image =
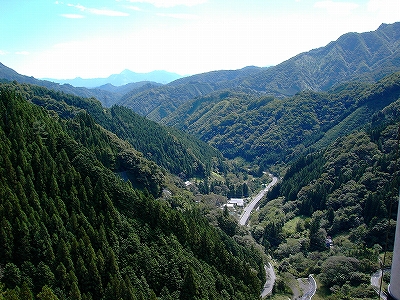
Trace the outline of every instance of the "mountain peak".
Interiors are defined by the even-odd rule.
[[[69,84],[76,87],[83,87],[92,88],[102,86],[109,83],[115,86],[120,86],[125,85],[129,83],[135,83],[145,81],[149,81],[164,84],[166,84],[182,77],[181,75],[162,70],[158,70],[146,73],[137,73],[132,71],[128,69],[124,69],[123,71],[118,74],[113,74],[105,78],[98,78],[82,79],[81,77],[77,77],[73,79],[45,79],[47,80],[61,84]]]
[[[130,74],[128,75],[133,74],[138,74],[128,69],[124,69],[123,71],[118,74],[120,75],[125,75]],[[113,74],[116,75],[117,75],[117,74]]]

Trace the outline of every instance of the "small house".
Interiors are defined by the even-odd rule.
[[[238,198],[232,198],[226,203],[234,205],[238,207],[243,207],[244,205],[244,199]]]

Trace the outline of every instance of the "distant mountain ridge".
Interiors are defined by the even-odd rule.
[[[387,75],[400,70],[400,22],[392,24],[383,24],[375,31],[360,33],[346,33],[334,41],[323,47],[299,54],[276,66],[264,70],[242,82],[241,85],[260,91],[266,92],[275,95],[282,95],[289,96],[303,90],[324,91],[341,82],[353,80],[361,77],[372,82],[380,79]]]
[[[0,78],[35,84],[84,97],[95,97],[101,101],[104,106],[109,107],[115,104],[125,106],[155,121],[161,121],[172,113],[181,105],[188,101],[199,97],[203,97],[214,92],[227,90],[255,95],[270,95],[281,98],[291,96],[303,90],[326,91],[332,87],[347,81],[358,80],[372,83],[394,72],[400,71],[400,22],[391,24],[382,24],[377,30],[363,33],[346,33],[334,41],[323,47],[299,54],[278,65],[266,68],[252,67],[247,67],[237,70],[219,70],[180,78],[162,86],[153,83],[157,80],[145,81],[131,89],[131,83],[120,88],[112,82],[116,77],[128,78],[133,72],[126,70],[115,76],[110,76],[105,84],[95,83],[100,87],[95,89],[76,88],[69,84],[60,85],[54,82],[37,80],[36,78],[21,75],[0,64]]]
[[[363,33],[346,33],[334,41],[323,47],[299,54],[278,65],[266,68],[248,67],[238,70],[227,71],[223,70],[194,75],[179,79],[166,85],[138,93],[131,92],[122,97],[118,104],[126,106],[143,115],[155,121],[161,121],[176,110],[182,104],[197,97],[203,97],[214,92],[226,90],[256,94],[266,94],[281,98],[295,95],[296,93],[307,90],[318,91],[326,91],[338,84],[354,80],[359,80],[372,83],[394,72],[400,71],[400,22],[392,24],[383,24],[375,31]]]
[[[247,93],[255,93],[251,88],[240,87],[240,83],[245,79],[261,72],[264,68],[250,66],[236,70],[225,70],[213,71],[194,75],[182,78],[174,81],[169,84],[139,92],[136,90],[126,94],[118,101],[118,104],[132,109],[136,112],[149,118],[155,121],[159,121],[174,111],[181,105],[188,101],[197,97],[201,97],[217,91],[227,89],[241,91],[246,90]]]
[[[53,90],[60,91],[65,93],[88,98],[93,97],[98,99],[104,107],[109,107],[113,105],[126,93],[136,89],[141,91],[163,85],[159,83],[145,81],[129,83],[121,86],[115,86],[109,83],[96,88],[76,87],[70,84],[61,84],[51,81],[38,79],[17,73],[16,71],[0,63],[0,80],[2,79],[8,81],[16,81],[20,83],[27,83],[45,87]]]
[[[93,88],[101,86],[107,84],[111,84],[115,86],[120,86],[135,82],[149,81],[164,84],[166,84],[175,80],[184,77],[182,75],[161,70],[158,70],[146,73],[138,73],[125,69],[121,73],[117,74],[113,74],[105,78],[96,78],[84,79],[80,77],[77,77],[73,79],[54,79],[46,78],[42,79],[62,84],[69,84],[76,87],[80,87]]]
[[[8,81],[16,81],[20,83],[25,83],[32,84],[45,87],[53,90],[60,91],[65,93],[87,98],[94,97],[101,101],[105,106],[109,106],[113,104],[118,100],[119,96],[112,92],[106,90],[96,89],[90,89],[82,87],[75,87],[69,84],[61,84],[45,80],[40,80],[33,77],[22,75],[18,73],[14,70],[0,63],[0,79]]]

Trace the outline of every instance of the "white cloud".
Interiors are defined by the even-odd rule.
[[[129,2],[134,3],[148,3],[153,5],[157,7],[173,7],[181,5],[184,6],[194,6],[205,3],[208,1],[206,0],[128,0]]]
[[[119,17],[129,16],[129,14],[124,12],[117,11],[105,9],[101,9],[92,8],[88,9],[88,11],[93,14],[100,15]]]
[[[77,19],[84,18],[84,16],[79,14],[61,14],[62,17],[73,19]]]
[[[148,14],[143,14],[143,18],[151,16],[145,26],[129,26],[111,35],[105,34],[93,35],[79,41],[69,41],[55,46],[41,53],[32,52],[30,56],[25,57],[19,56],[15,60],[20,67],[13,66],[18,72],[41,78],[72,78],[79,76],[84,78],[103,77],[129,69],[139,73],[160,69],[171,71],[181,74],[191,74],[220,69],[233,69],[251,65],[265,66],[277,64],[301,52],[325,45],[348,31],[361,32],[375,29],[386,19],[378,16],[389,10],[399,13],[394,4],[400,0],[369,0],[367,12],[367,2],[359,5],[354,2],[316,0],[314,7],[305,14],[284,12],[285,19],[278,15],[259,14],[255,16],[240,12],[236,14],[224,13],[218,14],[206,13],[199,10],[192,14],[174,14],[169,10],[157,16],[193,20],[184,24],[165,19],[154,19],[154,9]],[[175,0],[171,1],[151,0],[120,0],[121,10],[145,10],[144,6],[135,3],[145,3],[166,7],[204,3],[204,0]],[[90,13],[100,13],[96,9],[69,4],[80,15],[85,16]],[[291,0],[292,4],[299,1],[305,0]],[[382,3],[389,6],[387,11]],[[1,57],[3,61],[10,55]]]
[[[179,19],[188,20],[194,20],[199,19],[199,16],[191,14],[169,14],[159,13],[156,15],[163,17],[167,17]]]
[[[351,12],[359,7],[359,5],[355,3],[349,2],[338,2],[327,0],[325,1],[320,1],[315,3],[314,6],[315,8],[326,9],[328,13],[336,15],[349,15]]]
[[[136,11],[142,11],[142,9],[136,6],[128,5],[126,6],[125,7],[125,8]]]
[[[106,9],[89,8],[79,4],[78,5],[68,4],[68,6],[77,8],[78,9],[83,12],[88,12],[92,14],[99,15],[110,16],[114,17],[129,16],[129,14],[124,12]]]
[[[31,53],[27,51],[18,51],[16,52],[15,53],[15,54],[20,55],[28,55]]]
[[[5,55],[8,53],[6,51],[0,50],[0,55]]]

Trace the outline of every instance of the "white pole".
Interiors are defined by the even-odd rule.
[[[388,289],[389,294],[389,298],[396,300],[400,300],[400,201],[398,204],[398,208],[396,228],[394,244],[393,257],[392,261],[391,272],[390,283]],[[399,192],[399,202],[400,200],[400,190]]]

